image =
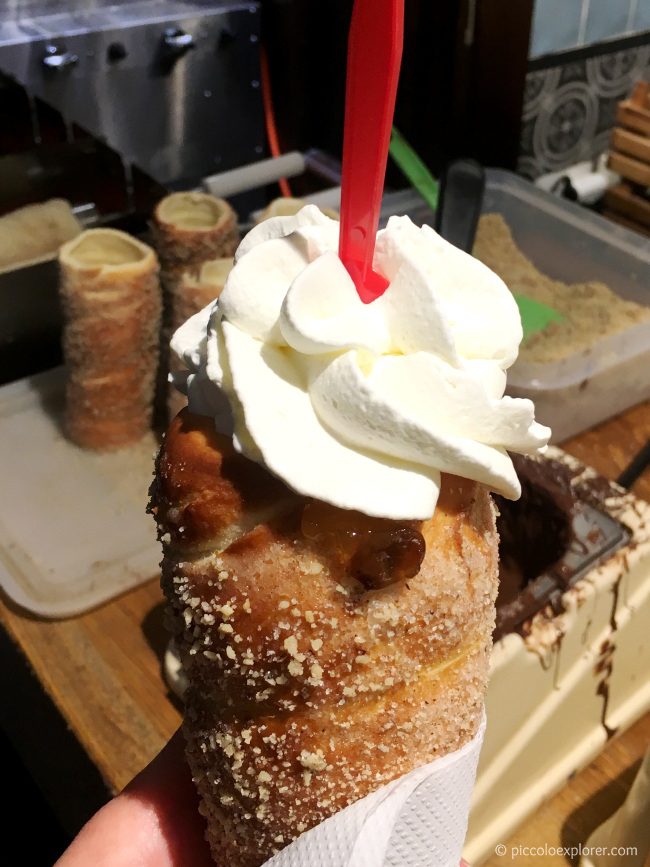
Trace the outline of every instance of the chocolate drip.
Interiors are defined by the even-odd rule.
[[[603,704],[601,714],[601,723],[605,731],[608,740],[612,738],[619,729],[608,726],[606,721],[610,695],[610,680],[613,668],[613,658],[616,645],[606,639],[600,647],[601,658],[595,668],[595,673],[604,675],[597,685],[597,694],[603,698]]]

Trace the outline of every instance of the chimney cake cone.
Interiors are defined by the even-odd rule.
[[[279,216],[293,216],[299,212],[305,205],[305,200],[291,197],[280,197],[271,201],[266,208],[262,210],[256,219],[256,223],[260,223],[268,219]],[[319,208],[321,212],[334,219],[339,220],[339,212],[332,208],[325,207]]]
[[[65,317],[63,345],[67,371],[66,406],[66,430],[71,439],[80,446],[98,450],[110,450],[126,446],[140,439],[150,428],[158,357],[161,304],[158,263],[153,249],[122,232],[110,229],[95,229],[84,232],[60,249],[60,291]]]
[[[283,863],[311,863],[307,854],[341,847],[332,863],[345,864],[374,830],[390,831],[389,811],[404,806],[403,797],[426,809],[418,829],[405,828],[402,844],[421,843],[420,829],[437,852],[422,846],[414,863],[447,866],[460,860],[474,771],[480,748],[497,585],[498,544],[491,490],[515,500],[522,491],[509,452],[534,454],[544,449],[551,431],[535,422],[533,402],[505,396],[506,371],[516,357],[522,330],[517,306],[506,286],[482,264],[407,217],[394,218],[377,234],[374,264],[389,283],[383,296],[364,304],[338,255],[339,225],[310,204],[294,216],[274,217],[252,229],[239,247],[234,268],[217,305],[205,308],[175,332],[171,347],[188,372],[175,378],[190,403],[172,422],[157,461],[151,503],[163,545],[162,581],[188,682],[185,719],[188,759],[200,796],[214,861],[234,867],[258,867],[309,829],[320,828],[278,859]],[[421,803],[417,797],[422,773],[432,785]],[[351,811],[323,827],[323,822],[351,806]]]
[[[198,278],[201,267],[205,262],[213,259],[233,256],[239,241],[236,214],[226,201],[206,193],[196,192],[178,192],[163,198],[155,208],[152,225],[156,246],[161,262],[164,289],[170,293],[172,305],[182,296],[181,289],[184,275],[189,272],[194,278]]]
[[[61,199],[51,199],[41,203],[28,205],[0,217],[0,272],[55,256],[61,245],[81,233],[82,227],[72,210],[69,202]]]
[[[185,272],[179,285],[172,295],[171,314],[173,318],[171,325],[172,332],[182,325],[185,321],[219,297],[233,266],[233,257],[209,260],[201,266],[197,276],[190,272]],[[172,419],[187,403],[187,398],[176,389],[172,384],[168,384],[167,393],[167,404],[168,418]],[[168,362],[170,371],[183,369],[180,363],[172,354]]]
[[[163,584],[189,684],[185,721],[188,758],[200,797],[214,859],[231,867],[257,867],[309,828],[390,781],[469,742],[480,725],[487,676],[497,581],[497,540],[494,507],[485,486],[446,475],[434,517],[421,522],[375,519],[296,495],[262,467],[235,452],[229,440],[215,432],[213,420],[184,410],[172,423],[159,456],[151,503],[164,545]]]
[[[172,327],[174,331],[188,319],[220,296],[233,265],[233,256],[209,260],[203,263],[197,273],[189,272],[184,273],[173,304],[173,314]]]
[[[218,276],[221,270],[213,261],[231,260],[239,241],[236,213],[226,201],[206,193],[198,192],[178,192],[163,198],[155,208],[152,225],[155,243],[161,262],[163,287],[165,294],[165,312],[163,334],[163,369],[172,371],[177,368],[168,351],[169,338],[176,328],[218,295],[223,284],[219,275],[214,287],[214,271]],[[187,402],[170,387],[167,391],[167,411],[170,420]]]

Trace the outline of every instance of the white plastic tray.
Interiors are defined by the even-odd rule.
[[[65,439],[61,427],[63,407],[63,367],[0,387],[0,476],[3,485],[0,500],[0,584],[7,595],[19,605],[39,615],[52,618],[76,615],[140,584],[157,574],[160,555],[153,519],[145,513],[157,442],[152,434],[136,446],[113,453],[99,454],[80,449]]]

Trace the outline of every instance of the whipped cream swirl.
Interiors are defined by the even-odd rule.
[[[507,368],[515,361],[523,332],[517,306],[505,284],[482,263],[443,240],[429,226],[417,227],[406,217],[393,217],[377,237],[374,268],[390,281],[385,294],[369,304],[362,303],[347,272],[337,256],[339,225],[311,205],[294,216],[272,218],[258,225],[243,239],[220,300],[190,319],[174,335],[171,346],[190,372],[174,380],[188,395],[191,411],[214,416],[217,430],[233,437],[234,447],[253,460],[262,463],[297,492],[344,508],[393,519],[424,519],[433,515],[439,492],[441,471],[476,480],[511,499],[520,496],[520,485],[508,452],[535,453],[545,449],[551,430],[535,422],[532,401],[504,396]]]

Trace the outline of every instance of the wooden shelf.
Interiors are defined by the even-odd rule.
[[[644,187],[650,186],[650,165],[628,156],[612,151],[611,150],[608,161],[608,164],[611,169],[621,175],[628,180],[638,184]]]
[[[620,183],[606,192],[604,201],[606,209],[614,212],[628,222],[641,224],[643,226],[650,228],[650,199],[640,194],[630,185],[626,183]]]
[[[612,148],[613,150],[633,157],[646,163],[650,163],[650,138],[623,128],[618,127],[613,130],[612,137]]]
[[[608,163],[609,168],[622,176],[623,182],[606,192],[604,216],[620,224],[646,235],[650,234],[650,202],[645,194],[645,189],[650,187],[650,84],[639,81],[635,86],[631,97],[618,104],[617,121],[620,125],[613,130]]]

